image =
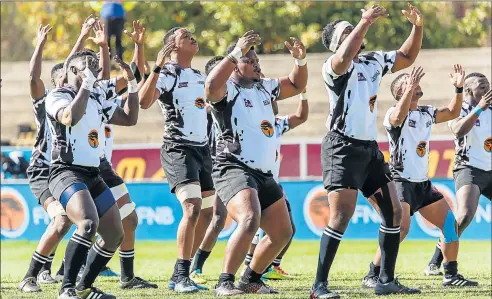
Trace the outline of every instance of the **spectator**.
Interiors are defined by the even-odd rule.
[[[101,9],[100,16],[106,28],[107,38],[108,47],[110,48],[111,57],[113,57],[114,53],[111,49],[111,40],[112,36],[115,36],[115,46],[117,55],[122,58],[124,50],[121,43],[122,33],[124,28],[125,18],[125,8],[123,7],[122,0],[115,1],[104,1]]]

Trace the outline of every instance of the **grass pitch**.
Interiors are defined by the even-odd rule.
[[[475,288],[442,288],[441,283],[442,277],[425,277],[423,271],[434,249],[435,241],[406,241],[401,245],[396,273],[401,275],[399,279],[403,284],[421,289],[423,294],[411,298],[492,298],[491,269],[491,241],[464,241],[460,244],[459,265],[460,272],[466,277],[479,281],[480,286]],[[135,269],[136,275],[155,282],[160,286],[158,290],[119,290],[118,279],[110,278],[98,278],[94,285],[120,298],[201,298],[213,298],[212,290],[190,295],[176,294],[167,290],[167,282],[174,267],[176,247],[175,242],[138,242],[136,248]],[[359,298],[376,297],[372,290],[361,289],[361,278],[365,275],[377,245],[377,241],[359,241],[345,240],[341,244],[330,275],[330,287],[340,293],[343,298]],[[250,295],[236,298],[309,298],[309,290],[315,275],[319,245],[318,241],[294,241],[281,266],[288,272],[296,276],[291,280],[267,282],[281,292],[277,295]],[[20,293],[17,289],[18,284],[28,267],[31,256],[36,246],[35,242],[11,241],[1,241],[1,299],[22,298],[50,299],[57,298],[60,285],[42,285],[43,292],[32,294]],[[225,243],[219,242],[204,267],[204,272],[209,281],[207,285],[211,290],[216,283],[220,272]],[[62,259],[66,243],[62,243],[53,263],[53,271],[57,270]],[[117,272],[120,270],[118,255],[108,265]],[[389,296],[388,298],[410,298],[410,296]]]

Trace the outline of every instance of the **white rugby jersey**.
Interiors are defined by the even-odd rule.
[[[30,165],[38,167],[48,167],[51,163],[51,134],[46,117],[46,105],[45,101],[47,96],[50,91],[46,88],[44,96],[38,99],[32,99],[34,116],[37,129],[37,133],[30,160]]]
[[[280,160],[281,138],[281,136],[285,133],[290,130],[289,119],[288,121],[288,116],[281,116],[279,117],[275,117],[275,136],[277,141],[277,145],[276,152],[274,168],[272,170],[273,177],[278,184],[279,181],[279,176],[281,160]]]
[[[199,71],[191,68],[182,69],[177,64],[167,63],[162,69],[157,82],[156,87],[160,93],[159,102],[164,118],[164,140],[181,143],[204,146],[207,142],[207,114],[205,102],[205,75]]]
[[[111,165],[112,154],[114,139],[113,126],[112,124],[106,123],[103,122],[101,128],[100,132],[100,136],[104,136],[104,142],[102,143],[101,150],[101,156],[104,156]],[[122,102],[123,100],[122,96],[118,96],[107,100],[114,102],[118,107],[122,107]]]
[[[460,138],[455,138],[455,148],[456,152],[455,161],[455,169],[459,169],[459,168],[467,165],[487,171],[492,171],[492,107],[489,107],[488,109],[482,112],[471,130],[464,136]],[[475,107],[463,102],[460,118],[464,117],[470,113]],[[450,125],[451,121],[447,123]]]
[[[427,174],[428,170],[429,160],[428,156],[429,152],[429,145],[432,125],[435,123],[437,110],[431,106],[418,106],[416,110],[409,110],[408,114],[403,123],[398,127],[392,127],[389,121],[390,115],[395,109],[394,105],[386,113],[383,123],[387,132],[389,141],[390,157],[390,167],[395,180],[407,180],[413,182],[422,182],[428,180]]]
[[[86,112],[79,122],[74,126],[68,127],[55,120],[57,113],[63,108],[70,104],[77,94],[77,92],[72,86],[68,85],[55,89],[47,96],[46,103],[46,110],[50,124],[50,128],[52,135],[52,151],[51,164],[57,163],[90,167],[98,167],[100,163],[101,143],[104,142],[104,138],[100,136],[100,130],[103,122],[108,123],[117,107],[116,103],[106,100],[116,95],[115,88],[116,83],[115,79],[96,82],[97,85],[91,94],[86,107]]]
[[[275,163],[277,147],[277,139],[274,130],[275,118],[272,108],[272,101],[276,100],[280,93],[280,88],[278,79],[261,79],[258,83],[254,84],[252,88],[243,88],[231,80],[227,81],[227,93],[223,100],[212,105],[212,110],[214,121],[217,125],[216,138],[217,142],[216,155],[216,159],[242,163],[252,168],[260,171],[264,173],[271,173]]]
[[[334,54],[323,64],[322,73],[330,102],[330,112],[326,125],[329,131],[334,131],[349,137],[361,140],[376,140],[377,136],[377,95],[382,77],[389,72],[390,74],[396,58],[396,51],[386,52],[378,51],[364,54],[359,56],[359,62],[355,63],[352,61],[346,73],[338,76],[333,70],[331,64]]]

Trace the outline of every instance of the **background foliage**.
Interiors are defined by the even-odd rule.
[[[360,19],[360,9],[374,2],[261,2],[251,1],[229,2],[141,2],[128,4],[126,29],[130,29],[130,20],[141,19],[147,28],[146,55],[150,60],[156,57],[166,30],[176,26],[185,26],[194,32],[201,48],[200,55],[222,54],[230,43],[234,42],[246,30],[253,29],[262,35],[263,43],[259,49],[259,53],[287,53],[283,43],[290,36],[299,36],[308,47],[310,52],[321,52],[325,50],[319,39],[319,33],[325,24],[338,18],[344,19],[354,24]],[[61,60],[68,54],[78,35],[82,21],[91,13],[96,14],[97,6],[88,2],[17,2],[1,4],[1,57],[2,61],[28,60],[33,51],[38,23],[49,23],[54,26],[44,53],[46,59]],[[456,17],[455,7],[449,2],[421,2],[415,4],[425,16],[425,32],[423,48],[477,47],[487,45],[490,36],[491,16],[491,2],[467,2],[464,16]],[[411,29],[411,25],[401,13],[401,9],[407,9],[406,2],[379,2],[388,9],[390,17],[378,20],[368,32],[366,44],[368,49],[394,49],[399,47],[407,37]],[[124,37],[123,41],[126,46],[125,58],[129,60],[133,52],[128,38]]]

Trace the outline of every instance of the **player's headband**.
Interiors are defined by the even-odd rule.
[[[353,27],[353,25],[346,21],[341,21],[335,25],[335,30],[333,34],[329,48],[332,52],[336,52],[337,49],[340,41],[340,39],[343,33],[347,27]]]

